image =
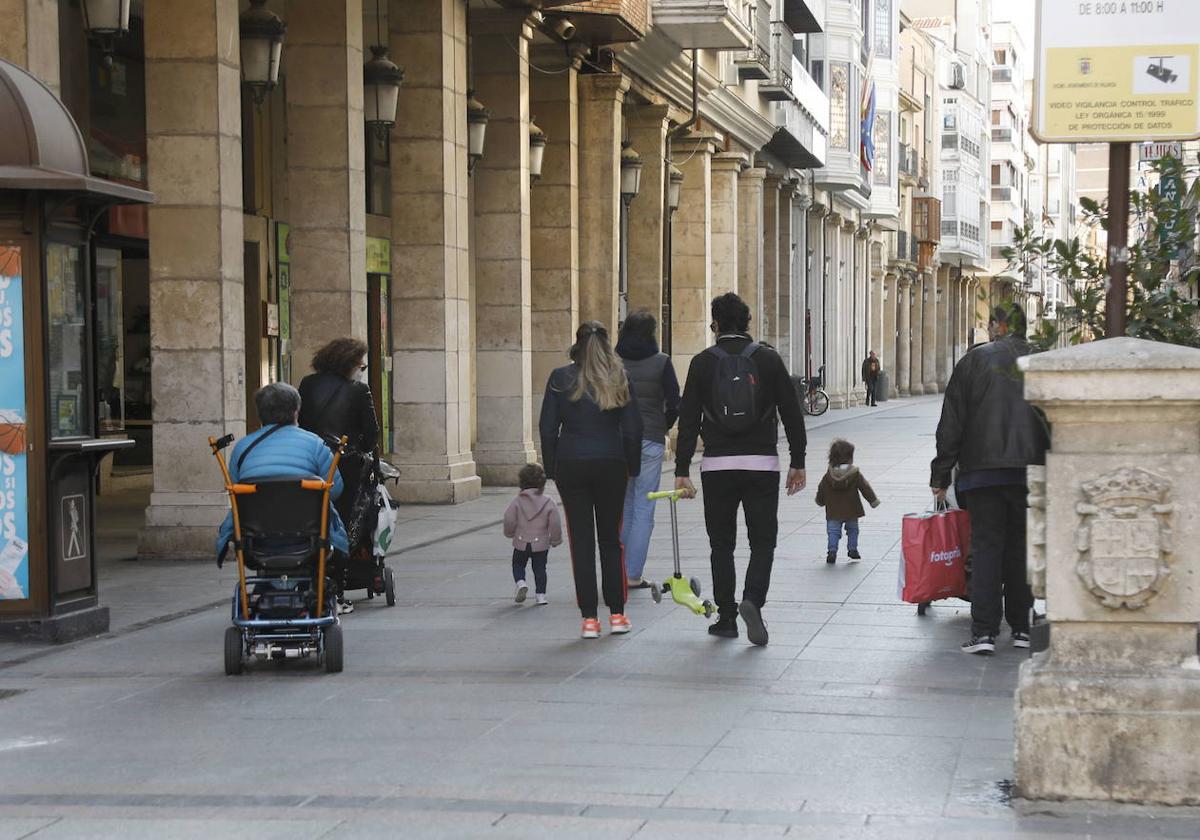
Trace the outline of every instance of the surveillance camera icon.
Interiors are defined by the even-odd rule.
[[[1178,75],[1166,66],[1166,60],[1175,58],[1172,56],[1151,56],[1155,60],[1150,63],[1147,68],[1147,74],[1157,79],[1165,84],[1172,84],[1178,80]]]

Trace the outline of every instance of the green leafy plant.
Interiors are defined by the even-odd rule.
[[[1200,202],[1200,178],[1185,189],[1185,168],[1177,158],[1164,157],[1152,165],[1160,177],[1158,185],[1145,192],[1130,192],[1130,232],[1126,335],[1144,339],[1200,347],[1200,303],[1197,299],[1200,265],[1196,253],[1196,210]],[[1023,278],[1035,266],[1065,282],[1067,295],[1051,317],[1043,317],[1029,339],[1037,350],[1106,337],[1105,311],[1108,282],[1108,256],[1083,245],[1078,236],[1068,241],[1040,236],[1031,225],[1016,229],[1012,246],[1002,250],[1009,271]],[[1109,229],[1109,208],[1085,197],[1080,200],[1084,226]],[[1178,185],[1178,195],[1171,195],[1170,184]]]

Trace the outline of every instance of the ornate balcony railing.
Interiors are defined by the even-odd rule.
[[[781,21],[771,21],[770,26],[771,35],[770,50],[770,71],[769,78],[759,84],[758,88],[760,96],[771,101],[786,101],[795,99],[792,70],[794,54],[795,38],[790,28]]]

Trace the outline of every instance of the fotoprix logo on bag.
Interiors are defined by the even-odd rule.
[[[948,551],[937,551],[931,552],[929,563],[934,564],[942,563],[948,567],[954,566],[954,561],[961,558],[961,549],[957,547]]]

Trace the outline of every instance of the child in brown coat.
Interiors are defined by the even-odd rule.
[[[847,441],[839,439],[832,443],[829,454],[829,468],[819,485],[816,496],[816,504],[826,507],[828,541],[826,563],[835,564],[843,527],[847,535],[848,555],[851,561],[861,560],[857,545],[859,532],[858,520],[865,515],[860,496],[868,501],[872,508],[878,507],[880,503],[870,485],[853,462],[855,447]]]
[[[525,579],[526,562],[531,560],[534,574],[536,601],[539,606],[547,603],[546,591],[547,583],[546,565],[550,548],[562,544],[561,522],[557,506],[551,497],[544,495],[546,476],[543,466],[528,463],[519,473],[520,492],[509,505],[504,516],[504,535],[512,540],[513,549],[512,568],[516,586],[515,601],[522,604],[529,590]]]

